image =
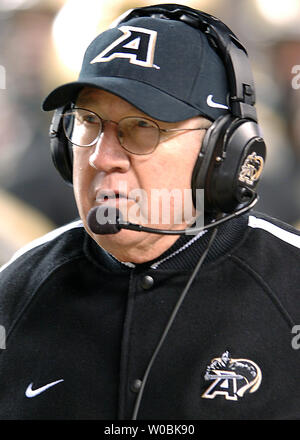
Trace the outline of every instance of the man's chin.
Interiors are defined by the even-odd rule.
[[[134,231],[125,229],[121,229],[120,231],[114,234],[106,234],[104,235],[89,233],[96,243],[120,261],[123,262],[129,262],[139,264],[150,261],[158,257],[170,247],[171,247],[178,238],[178,235],[168,235],[154,234],[142,231]],[[150,226],[154,228],[155,224]]]
[[[112,234],[106,234],[104,235],[92,233],[90,234],[97,244],[114,256],[120,261],[132,262],[136,262],[140,259],[140,255],[139,247],[145,236],[146,233],[122,229],[116,233]]]

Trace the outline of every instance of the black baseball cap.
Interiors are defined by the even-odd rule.
[[[208,41],[207,37],[200,31],[182,22],[176,20],[146,17],[140,17],[131,19],[105,31],[96,37],[86,50],[78,80],[63,85],[54,89],[45,99],[42,105],[43,110],[49,111],[75,101],[80,90],[85,86],[98,88],[112,93],[124,99],[149,116],[158,120],[170,122],[176,122],[200,115],[213,120],[229,111],[227,100],[229,90],[225,67],[222,61]]]

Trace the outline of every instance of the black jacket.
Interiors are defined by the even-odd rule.
[[[10,264],[3,267],[0,278],[0,323],[6,331],[6,344],[0,352],[0,419],[131,419],[141,379],[178,299],[208,242],[211,232],[203,233],[197,240],[191,236],[183,236],[168,251],[155,261],[134,266],[121,263],[98,246],[85,231],[80,222],[75,222],[49,234],[21,251]],[[300,324],[300,233],[288,226],[261,215],[255,213],[231,221],[221,226],[206,260],[184,300],[152,367],[145,387],[137,419],[145,420],[272,419],[300,419],[300,350],[293,330]]]

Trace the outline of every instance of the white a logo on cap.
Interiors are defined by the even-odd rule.
[[[90,62],[91,64],[99,62],[107,62],[117,58],[128,58],[132,64],[159,69],[161,68],[154,64],[153,63],[157,33],[158,32],[151,30],[137,27],[127,26],[122,26],[119,28],[124,34],[116,40],[105,49]]]

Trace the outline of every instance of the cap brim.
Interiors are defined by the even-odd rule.
[[[68,83],[53,90],[44,100],[42,106],[42,110],[49,111],[61,107],[74,100],[82,87],[93,87],[110,92],[124,99],[149,116],[158,120],[169,122],[176,122],[200,115],[199,110],[179,100],[168,94],[145,83],[130,79],[114,77],[97,77]]]

